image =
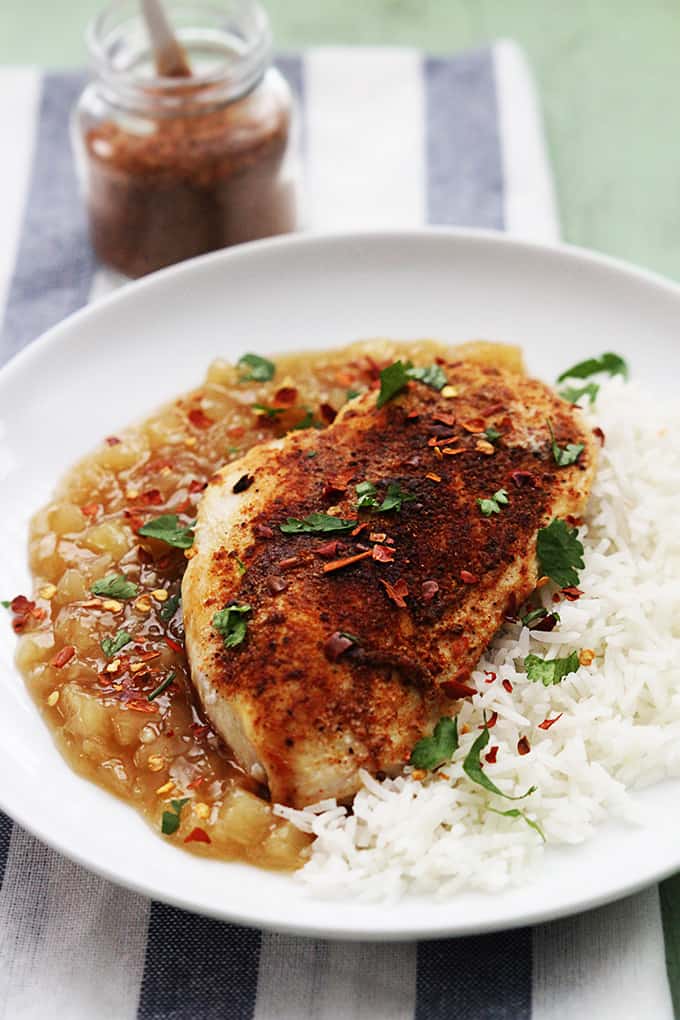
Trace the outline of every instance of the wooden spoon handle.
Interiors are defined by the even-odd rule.
[[[160,0],[141,0],[142,11],[149,33],[154,53],[157,74],[162,77],[190,77],[192,73],[184,50],[176,38]]]

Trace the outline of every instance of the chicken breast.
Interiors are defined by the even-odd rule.
[[[466,692],[465,681],[506,615],[513,614],[536,586],[536,532],[554,518],[580,514],[588,497],[596,460],[594,441],[579,412],[542,383],[469,362],[443,366],[449,383],[441,392],[415,380],[378,410],[375,391],[349,402],[327,431],[305,430],[253,448],[243,458],[223,468],[211,481],[199,509],[193,551],[183,582],[184,619],[193,681],[210,720],[248,772],[268,784],[273,800],[300,807],[326,797],[349,798],[359,787],[358,770],[392,773],[408,760],[413,745],[444,712],[452,713]],[[584,444],[575,464],[559,467],[552,451],[551,427],[558,445]],[[508,502],[478,505],[504,488]]]

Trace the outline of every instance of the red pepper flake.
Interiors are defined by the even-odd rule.
[[[489,718],[486,723],[479,726],[479,729],[489,729],[493,728],[496,724],[498,717],[498,713],[494,711]]]
[[[334,560],[325,564],[322,569],[324,574],[338,570],[370,557],[373,555],[371,550],[367,550],[358,554]]]
[[[474,418],[462,423],[461,424],[463,429],[470,433],[480,433],[484,431],[485,427],[485,421],[481,418]]]
[[[325,640],[323,647],[323,651],[326,658],[331,662],[335,662],[350,648],[356,643],[351,638],[339,631],[336,631]]]
[[[209,732],[210,728],[209,725],[197,723],[193,723],[190,728],[196,737],[200,738]],[[200,784],[197,780],[196,785]],[[203,778],[199,781],[202,782]]]
[[[105,442],[109,447],[115,446],[121,444],[121,440],[117,437],[112,435],[105,438]]]
[[[496,681],[497,677],[496,673],[491,671],[485,670],[484,672],[486,677],[485,682],[486,684],[490,684]]]
[[[518,740],[517,748],[518,754],[522,756],[528,754],[531,750],[529,742],[527,737],[523,736]]]
[[[451,436],[443,438],[435,436],[429,439],[427,445],[430,447],[443,447],[459,441],[459,439],[455,436]]]
[[[406,421],[412,421],[418,419],[420,416],[420,412],[416,410],[411,410],[406,416]]]
[[[82,506],[81,511],[85,516],[90,517],[96,517],[100,512],[103,508],[101,504],[96,502],[92,502]]]
[[[456,699],[471,697],[477,693],[477,689],[457,680],[450,680],[442,683],[441,687],[444,692],[449,698]]]
[[[503,403],[496,403],[486,408],[484,412],[484,416],[486,417],[494,415],[501,413],[505,411],[505,407]]]
[[[200,429],[206,429],[210,427],[214,424],[214,420],[205,414],[205,412],[200,408],[194,408],[188,412],[188,418],[191,424]]]
[[[199,479],[193,479],[190,483],[188,487],[188,491],[193,494],[201,492],[207,487],[207,482],[198,480]]]
[[[137,658],[142,661],[147,662],[151,661],[156,658],[160,656],[160,651],[148,650],[150,651],[143,651],[137,654]],[[125,659],[125,656],[120,656],[120,658]],[[135,649],[139,646],[135,645]],[[182,650],[180,646],[180,652]]]
[[[464,569],[460,571],[460,579],[466,584],[475,584],[479,582],[479,578],[476,574]]]
[[[135,501],[136,504],[143,507],[159,505],[164,501],[160,490],[156,488],[152,488],[142,493]]]
[[[67,664],[75,655],[75,647],[71,645],[66,645],[50,660],[50,665],[56,668],[61,668]]]
[[[124,516],[128,521],[133,532],[137,533],[142,526],[143,526],[144,520],[142,516],[129,510],[124,510]]]
[[[337,412],[330,403],[325,402],[320,405],[319,410],[320,416],[322,421],[327,424],[331,425],[337,416]]]
[[[585,593],[576,586],[568,586],[560,590],[560,594],[564,596],[564,598],[571,602],[576,601]]]
[[[583,522],[582,518],[571,514],[567,514],[565,518],[566,522],[572,526],[580,527]]]
[[[322,493],[322,498],[335,498],[345,492],[347,488],[348,480],[342,479],[330,479],[325,484]]]
[[[597,437],[599,441],[601,446],[604,446],[606,439],[604,431],[599,427],[595,427],[593,430],[593,434]]]
[[[381,577],[380,582],[385,588],[388,596],[399,608],[406,608],[406,604],[404,600],[409,594],[408,584],[401,578],[396,581],[394,585]]]
[[[336,556],[339,544],[338,540],[331,540],[319,546],[314,550],[316,554],[323,558],[330,559]]]
[[[495,764],[497,759],[497,754],[499,749],[499,745],[494,745],[488,751],[485,756],[486,761],[491,764]]]
[[[510,476],[512,481],[517,487],[534,486],[536,481],[535,476],[529,471],[521,470],[517,470],[512,472]]]
[[[187,789],[196,789],[202,785],[205,780],[205,776],[200,776],[191,782],[187,784]],[[197,727],[202,732],[194,734],[197,736],[203,735],[203,732],[208,732],[209,726]]]
[[[127,708],[133,711],[137,711],[148,714],[153,714],[157,713],[158,709],[155,703],[146,701],[148,700],[135,699],[127,702]]]
[[[283,578],[272,574],[267,580],[267,585],[269,592],[273,595],[279,594],[288,588],[289,582]]]
[[[18,595],[11,600],[10,605],[10,610],[17,615],[29,615],[36,607],[36,603],[23,595]]]
[[[433,472],[425,474],[425,477],[432,481],[437,483],[441,483],[442,479],[439,475]]]
[[[200,842],[209,844],[211,843],[211,839],[207,832],[201,827],[194,827],[191,831],[184,839],[184,843],[195,842]]]
[[[552,602],[556,604],[560,602],[560,597],[559,593],[555,593],[552,597]]]
[[[427,580],[422,583],[421,588],[422,596],[423,600],[428,602],[432,600],[438,591],[440,590],[439,585],[435,580]]]
[[[512,693],[513,689],[512,683],[506,678],[507,679],[503,679],[502,684],[503,688],[509,693]]]
[[[375,561],[385,563],[394,561],[395,555],[394,549],[379,544],[373,545],[372,553],[372,557]]]
[[[296,556],[291,556],[279,561],[278,566],[279,568],[284,570],[291,569],[299,564],[301,561],[300,557]]]
[[[449,447],[444,448],[444,450],[440,453],[445,456],[454,456],[459,455],[466,452],[464,447]]]
[[[563,713],[561,713],[552,719],[546,718],[542,723],[538,724],[538,728],[545,730],[549,730],[551,726],[555,723],[562,717]]]
[[[298,395],[298,390],[294,387],[285,386],[280,388],[274,393],[273,404],[274,406],[283,407],[291,407],[297,401]]]
[[[359,534],[370,526],[368,522],[362,522],[355,527],[350,533],[352,537],[354,537]]]
[[[452,414],[447,413],[441,412],[443,413],[436,413],[433,417],[434,422],[439,423],[451,427],[455,425],[456,417]]]
[[[181,654],[183,650],[182,645],[166,635],[165,637],[165,641],[168,647],[174,652],[178,654]]]
[[[269,539],[274,537],[274,531],[269,527],[265,525],[261,524],[255,524],[253,529],[256,536],[262,538]]]

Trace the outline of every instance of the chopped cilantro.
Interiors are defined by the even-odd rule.
[[[544,619],[549,616],[553,617],[556,622],[559,622],[560,618],[559,614],[556,612],[549,613],[545,608],[541,607],[531,611],[521,618],[521,623],[526,627],[531,627],[532,624]]]
[[[316,457],[318,453],[318,451],[314,450],[312,450],[307,453],[307,457],[308,459],[312,459]]]
[[[507,490],[501,488],[490,499],[484,499],[478,498],[477,503],[483,515],[488,517],[495,513],[500,513],[501,507],[507,505],[509,501]]]
[[[419,381],[432,388],[440,391],[448,382],[446,375],[439,365],[432,365],[425,367],[412,367],[407,364],[407,374],[409,378]]]
[[[552,424],[549,418],[547,422],[551,437],[551,444],[554,461],[559,466],[570,466],[576,462],[585,448],[584,444],[575,444],[569,443],[563,448],[559,447],[556,441]]]
[[[180,605],[181,597],[177,594],[171,596],[161,607],[159,611],[159,616],[164,623],[168,623],[172,619]]]
[[[577,404],[586,394],[591,402],[595,402],[599,389],[599,384],[591,382],[579,387],[565,387],[559,391],[559,395],[565,400],[573,404]]]
[[[528,655],[524,661],[529,681],[541,681],[545,687],[560,683],[565,676],[576,671],[579,667],[580,663],[578,651],[574,651],[568,657],[549,660],[542,659],[534,654]]]
[[[539,824],[535,821],[529,818],[527,814],[519,809],[511,809],[504,811],[502,811],[489,807],[488,810],[504,817],[517,818],[522,818],[540,837],[545,843],[546,841],[545,835]]]
[[[251,612],[251,606],[247,604],[235,604],[227,606],[213,615],[212,620],[213,627],[223,638],[225,648],[234,648],[241,644],[246,637],[247,627],[247,622],[244,617]]]
[[[502,433],[493,427],[489,426],[483,431],[488,441],[494,444],[502,437]]]
[[[349,401],[361,395],[362,391],[351,389],[346,390],[346,401]]]
[[[447,384],[447,378],[440,366],[434,365],[423,367],[414,367],[410,361],[404,363],[400,359],[380,371],[380,389],[376,405],[378,409],[403,390],[411,379],[421,382],[435,389],[440,390]]]
[[[311,513],[303,519],[291,518],[289,517],[285,523],[280,525],[280,531],[287,534],[332,532],[349,530],[356,526],[357,520],[348,520],[323,513]]]
[[[324,427],[322,423],[315,419],[312,411],[308,409],[304,409],[306,413],[304,417],[295,425],[294,425],[290,431],[300,430],[304,430],[312,427],[317,429],[321,429]]]
[[[480,761],[481,752],[488,744],[490,739],[488,727],[485,725],[481,732],[472,745],[463,763],[463,769],[467,776],[474,782],[495,794],[511,800],[521,800],[535,792],[536,787],[532,786],[522,795],[514,796],[503,793],[483,771]],[[486,715],[483,720],[486,722]]]
[[[192,526],[180,524],[177,514],[165,514],[151,520],[138,529],[138,534],[144,537],[154,538],[176,548],[183,549],[189,548],[193,545],[194,537]]]
[[[110,659],[120,650],[133,640],[129,633],[123,630],[119,630],[113,638],[106,637],[102,639],[101,644],[102,649],[106,657]]]
[[[243,355],[236,364],[247,374],[242,374],[239,381],[255,381],[264,382],[269,381],[274,377],[276,369],[275,364],[267,359],[251,353]]]
[[[111,599],[128,600],[135,597],[138,592],[138,585],[128,580],[122,575],[110,574],[103,578],[94,582],[91,587],[91,591],[94,595],[113,598]]]
[[[11,601],[7,600],[1,600],[0,603],[4,608],[9,609],[11,605]]]
[[[415,744],[410,757],[410,764],[418,768],[432,770],[451,759],[459,745],[458,741],[457,718],[442,717],[436,724],[432,735],[421,739]]]
[[[178,830],[180,823],[180,818],[183,807],[191,798],[186,798],[171,800],[172,810],[163,812],[162,819],[161,830],[164,835],[172,835]]]
[[[164,680],[148,695],[147,700],[152,701],[162,694],[173,682],[176,675],[175,670],[172,670]]]
[[[629,373],[628,364],[619,354],[608,352],[597,358],[590,358],[576,364],[560,374],[557,381],[560,382],[567,378],[579,378],[584,379],[601,372],[605,372],[611,376],[621,375],[627,380]]]
[[[386,403],[404,389],[408,383],[409,379],[407,372],[407,367],[400,359],[392,364],[384,368],[380,373],[380,389],[377,400],[376,405],[378,409],[382,408]]]
[[[240,573],[245,575],[247,568],[240,558],[236,557],[236,563]]]
[[[260,403],[255,403],[250,406],[259,416],[265,416],[272,419],[279,415],[284,413],[285,408],[276,408]]]
[[[380,504],[376,496],[377,490],[374,484],[366,481],[355,486],[358,498],[357,509],[369,509],[375,512],[401,511],[403,503],[415,501],[416,497],[412,494],[402,490],[398,482],[389,482],[384,500]]]
[[[577,586],[579,579],[578,571],[585,567],[583,559],[584,548],[578,537],[578,529],[559,519],[554,519],[547,527],[539,529],[537,539],[537,555],[541,574],[549,577],[561,587]]]

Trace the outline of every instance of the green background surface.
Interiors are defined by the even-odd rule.
[[[278,47],[290,49],[320,43],[413,45],[434,51],[454,51],[500,37],[514,37],[526,50],[538,80],[565,239],[622,257],[680,279],[680,134],[677,111],[680,101],[680,0],[364,0],[267,0]],[[86,22],[102,6],[94,0],[4,0],[0,9],[0,63],[32,63],[57,67],[78,65],[86,60],[82,35]]]

